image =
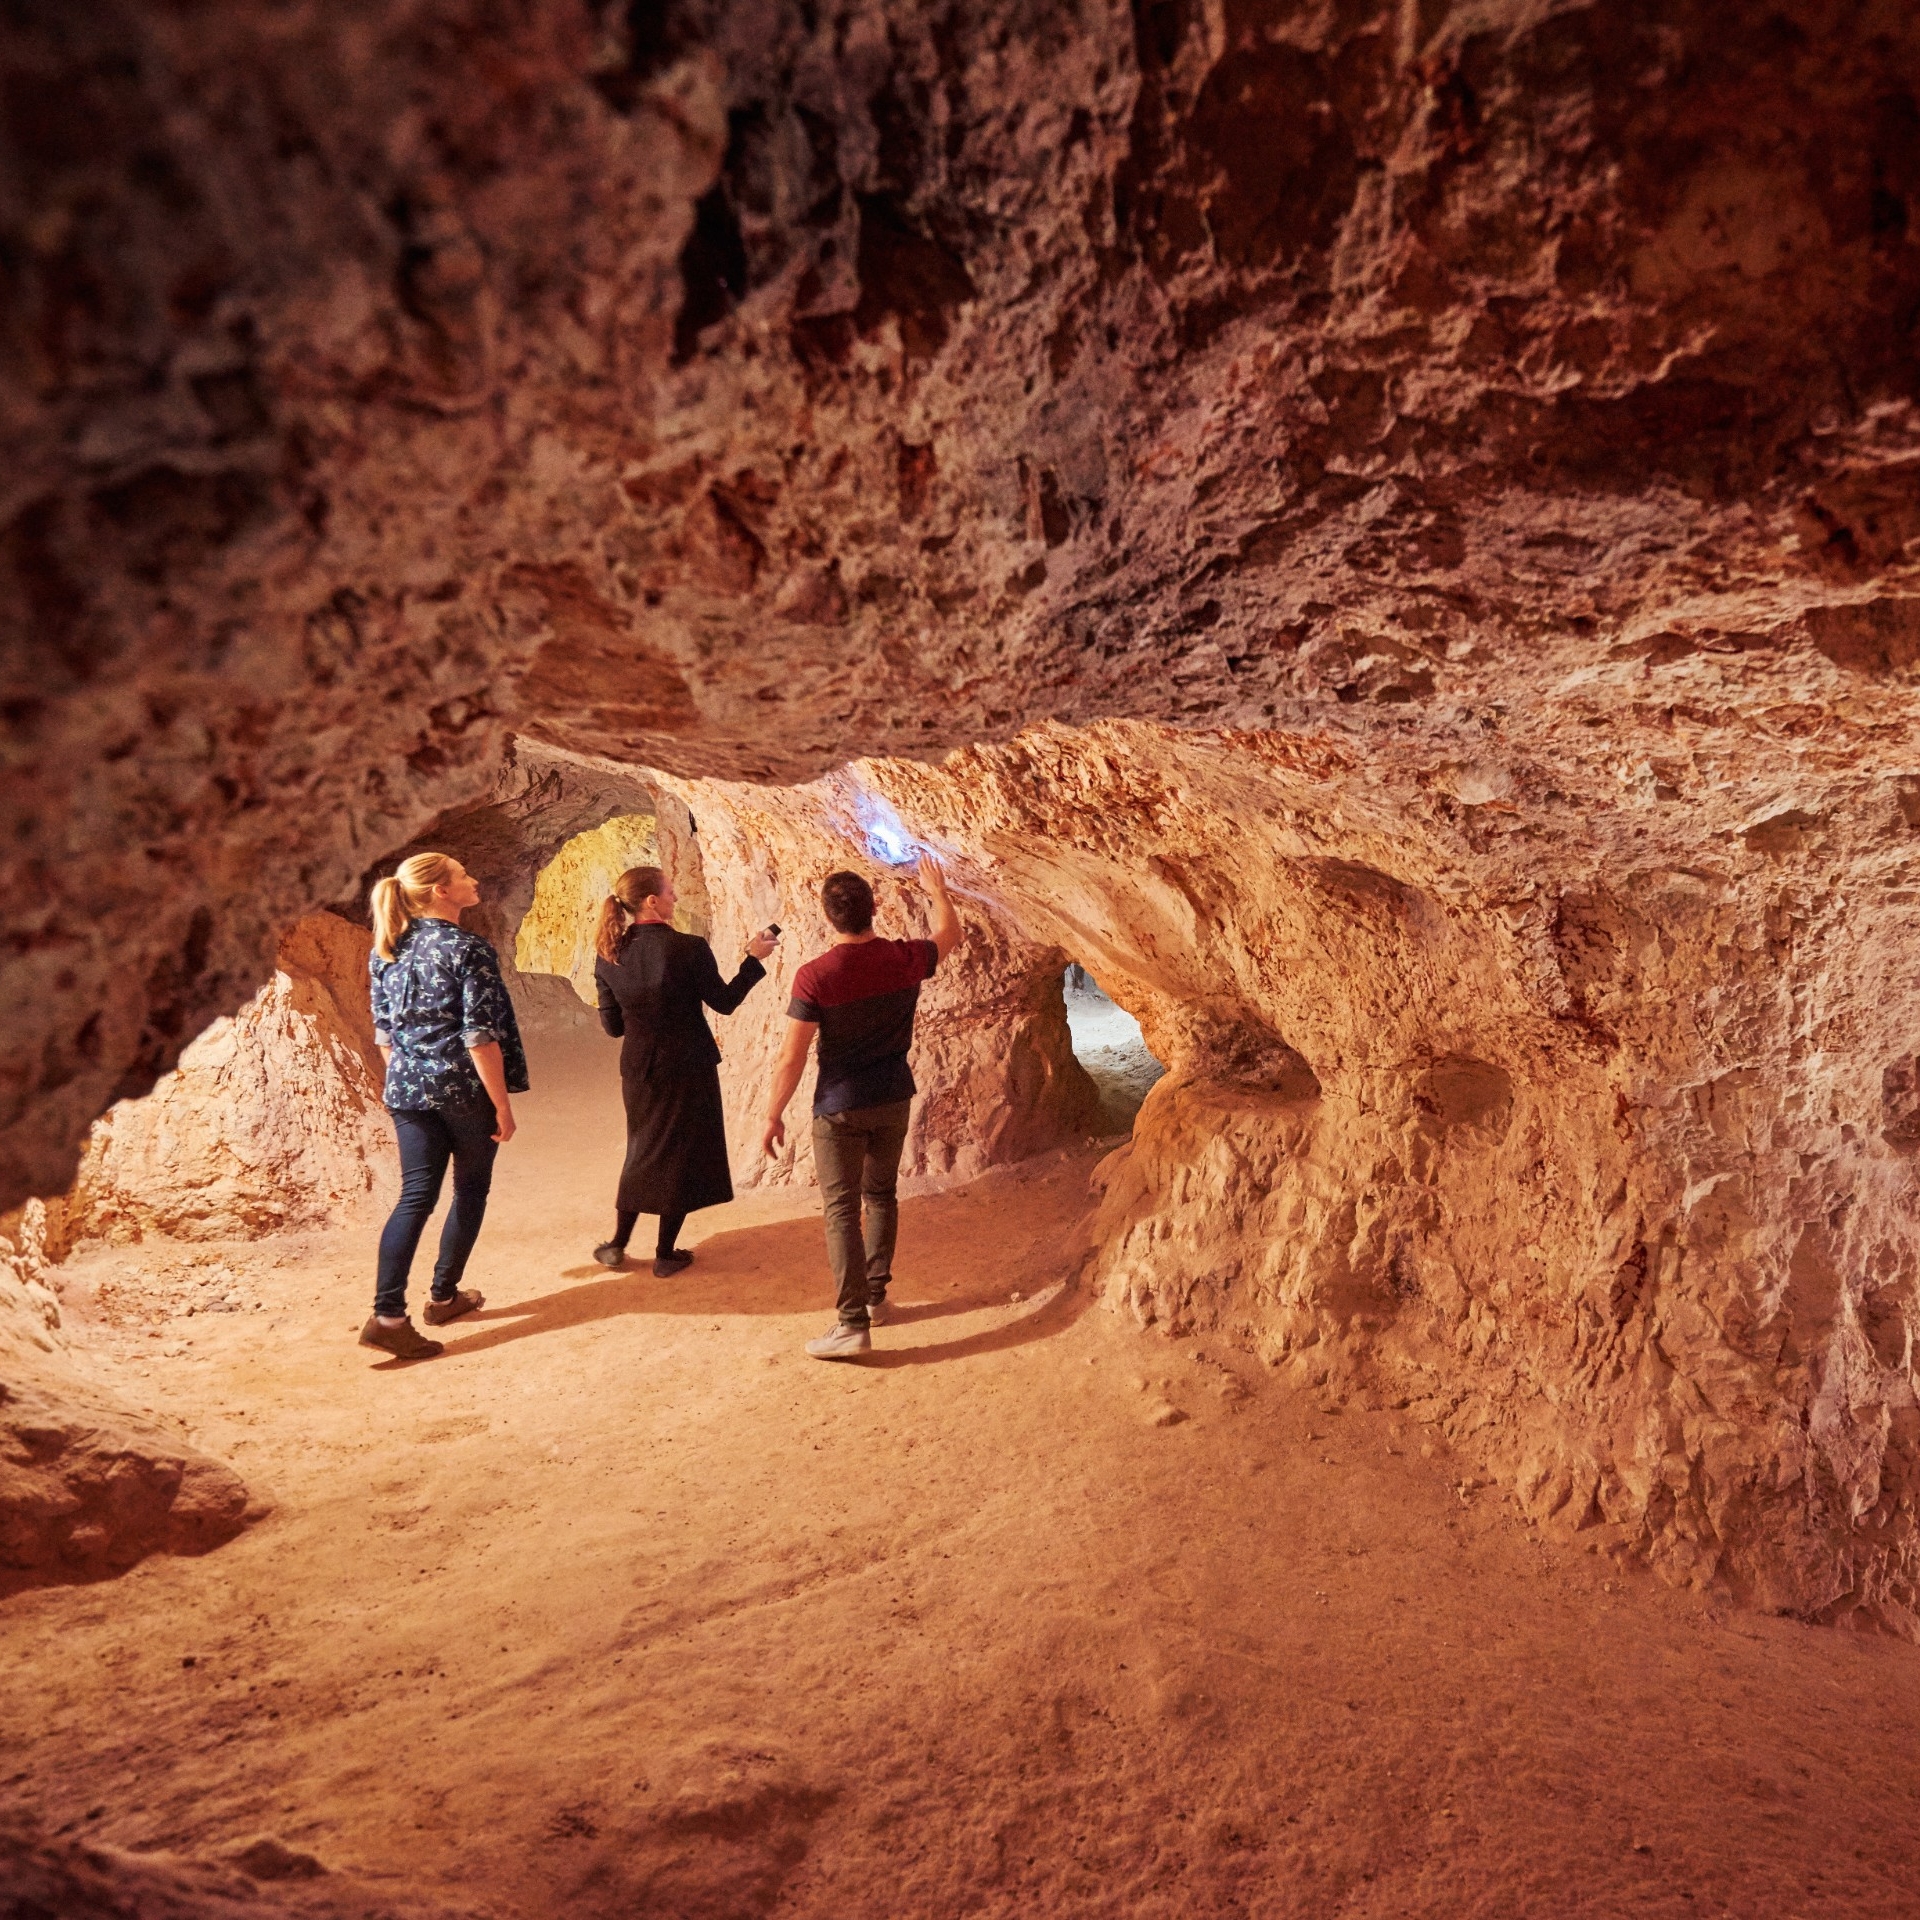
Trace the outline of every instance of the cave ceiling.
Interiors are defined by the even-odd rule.
[[[1443,786],[1467,809],[1536,802],[1518,864],[1546,874],[1638,837],[1678,860],[1710,827],[1657,806],[1703,784],[1734,796],[1709,831],[1745,830],[1813,778],[1891,781],[1909,807],[1920,523],[1920,27],[1904,5],[1188,4],[846,5],[407,0],[178,5],[17,6],[5,23],[0,538],[8,755],[5,917],[20,1038],[0,1091],[0,1198],[60,1187],[81,1128],[259,980],[275,932],[443,814],[491,792],[510,743],[680,776],[796,782],[863,755],[927,760],[1047,721],[1318,734],[1390,799]]]

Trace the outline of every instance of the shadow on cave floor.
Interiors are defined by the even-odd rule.
[[[831,1283],[825,1267],[822,1230],[816,1217],[718,1234],[698,1244],[695,1265],[669,1282],[654,1278],[643,1261],[635,1271],[609,1275],[598,1267],[565,1269],[562,1278],[584,1278],[586,1283],[504,1305],[490,1305],[459,1324],[479,1332],[447,1331],[447,1358],[471,1355],[524,1339],[630,1316],[791,1315],[812,1312],[832,1318]],[[1057,1274],[1016,1297],[1005,1288],[986,1292],[968,1284],[969,1275],[938,1272],[952,1261],[936,1255],[922,1264],[920,1280],[897,1276],[892,1290],[893,1314],[863,1366],[924,1364],[1003,1350],[1062,1331],[1084,1311],[1090,1297]],[[946,1251],[960,1244],[976,1225],[980,1205],[963,1194],[902,1202],[902,1244]],[[992,1315],[994,1324],[951,1339],[921,1340],[916,1331],[927,1324],[969,1315]]]
[[[488,1297],[485,1309],[435,1334],[446,1343],[446,1359],[469,1358],[528,1339],[625,1319],[717,1321],[736,1316],[813,1316],[822,1332],[833,1318],[833,1289],[815,1189],[791,1187],[748,1189],[732,1203],[691,1215],[680,1241],[695,1254],[694,1265],[668,1281],[654,1278],[646,1250],[654,1221],[641,1217],[631,1266],[612,1273],[583,1257],[600,1236],[618,1173],[623,1124],[618,1103],[617,1052],[602,1036],[569,1031],[530,1038],[535,1093],[524,1098],[523,1134],[500,1158],[486,1226],[469,1276]],[[1066,1176],[1077,1184],[1099,1154],[1094,1147],[1058,1151],[933,1193],[902,1194],[891,1318],[860,1367],[915,1366],[997,1352],[1064,1331],[1089,1302],[1066,1284],[1074,1259],[1066,1238],[1022,1218],[1022,1196]],[[438,1224],[430,1226],[416,1264],[416,1307]],[[989,1285],[978,1256],[983,1244],[998,1248]],[[501,1261],[501,1237],[510,1235],[515,1258]],[[385,1362],[375,1369],[401,1371],[409,1363]],[[983,1321],[952,1332],[952,1321]]]

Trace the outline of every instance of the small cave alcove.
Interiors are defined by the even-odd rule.
[[[1062,982],[1073,1053],[1099,1092],[1102,1133],[1112,1135],[1129,1132],[1148,1093],[1167,1070],[1148,1048],[1139,1022],[1111,998],[1090,970],[1078,962],[1068,962]]]

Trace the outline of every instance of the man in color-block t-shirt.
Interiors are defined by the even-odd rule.
[[[761,1148],[770,1155],[785,1143],[784,1115],[817,1034],[819,1054],[812,1132],[830,1259],[837,1286],[838,1320],[833,1332],[809,1343],[807,1353],[821,1359],[848,1359],[871,1349],[870,1325],[884,1314],[897,1228],[897,1176],[915,1086],[908,1062],[920,986],[959,941],[959,924],[937,861],[923,855],[917,873],[934,906],[930,939],[884,940],[872,932],[874,901],[870,885],[854,872],[836,871],[822,885],[822,905],[836,938],[830,949],[801,968],[794,982],[787,1033],[777,1064]]]

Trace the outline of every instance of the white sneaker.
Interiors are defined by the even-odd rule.
[[[891,1308],[885,1296],[868,1299],[867,1308],[870,1325],[875,1327],[888,1324],[892,1317]]]
[[[871,1339],[867,1328],[838,1324],[830,1333],[807,1343],[806,1351],[809,1356],[824,1360],[852,1359],[871,1351]]]

